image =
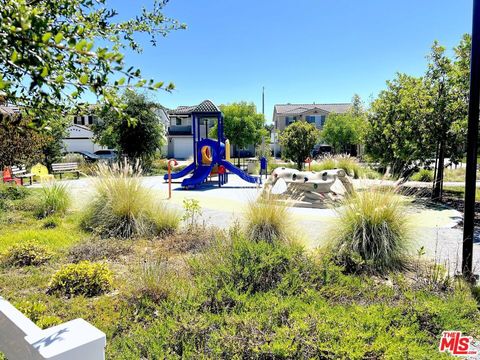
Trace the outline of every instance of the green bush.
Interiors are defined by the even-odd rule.
[[[410,179],[413,181],[430,182],[434,181],[433,180],[433,171],[425,169],[420,169],[417,173],[413,174]]]
[[[53,254],[48,248],[44,246],[39,244],[35,241],[25,241],[20,243],[13,245],[6,250],[2,257],[2,263],[9,266],[21,267],[26,266],[36,266],[41,265],[48,262],[52,258]]]
[[[62,322],[60,318],[56,316],[46,315],[47,309],[46,305],[37,301],[24,301],[16,304],[15,303],[15,307],[38,326],[42,329],[45,329],[53,326],[58,325]]]
[[[89,261],[82,261],[76,264],[68,264],[61,267],[53,276],[49,284],[47,293],[52,294],[60,294],[69,297],[76,295],[83,295],[87,297],[96,296],[107,292],[112,289],[113,279],[113,274],[106,264],[100,263],[93,263]]]
[[[0,200],[13,200],[24,199],[29,193],[29,192],[25,187],[16,185],[0,184]]]
[[[41,218],[49,216],[54,214],[57,215],[64,215],[67,211],[69,207],[71,199],[67,188],[65,184],[55,183],[51,183],[53,184],[43,185],[39,195],[39,199],[36,210],[36,215]]]
[[[404,200],[392,190],[371,188],[367,190],[354,193],[345,199],[343,206],[336,208],[339,217],[332,228],[332,234],[334,249],[342,263],[349,269],[356,270],[364,269],[370,271],[382,273],[392,270],[399,270],[405,268],[409,233],[407,223],[407,217],[404,205]]]
[[[246,224],[246,233],[249,238],[254,241],[258,241],[263,240],[268,242],[272,242],[278,240],[283,241],[287,239],[291,232],[290,229],[291,225],[288,219],[289,219],[288,207],[274,202],[271,195],[268,193],[256,200],[250,201],[247,207],[244,215]]]
[[[156,203],[150,191],[142,186],[140,172],[134,172],[131,167],[126,164],[122,166],[110,168],[105,165],[100,165],[95,185],[96,194],[87,208],[82,220],[82,224],[85,229],[94,231],[102,237],[113,237],[128,238],[138,236],[160,236],[172,233],[177,229],[180,219],[177,213],[163,204]]]

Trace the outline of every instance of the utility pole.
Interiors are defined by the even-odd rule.
[[[262,114],[265,118],[265,112],[264,103],[265,99],[264,94],[265,87],[263,85],[262,90]]]
[[[480,0],[473,0],[472,38],[471,53],[470,76],[470,85],[468,115],[467,149],[466,166],[465,189],[464,221],[463,244],[462,253],[462,273],[468,279],[473,280],[473,251],[474,229],[475,207],[477,155],[478,128],[480,101]]]

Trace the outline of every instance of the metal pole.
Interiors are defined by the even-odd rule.
[[[266,88],[262,87],[262,115],[265,116],[264,101],[265,100],[264,95],[264,91],[265,89]]]
[[[471,53],[470,86],[468,116],[467,151],[467,162],[466,167],[465,190],[464,225],[462,257],[462,272],[466,278],[471,279],[473,274],[473,251],[474,229],[475,208],[477,152],[478,128],[480,100],[480,0],[473,0],[472,41]]]

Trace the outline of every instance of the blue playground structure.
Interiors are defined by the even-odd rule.
[[[214,175],[218,175],[218,185],[221,186],[228,182],[228,174],[232,173],[237,175],[244,180],[250,183],[261,183],[261,177],[254,177],[249,175],[229,162],[229,153],[230,149],[228,140],[224,137],[224,120],[223,115],[216,105],[210,101],[206,100],[196,107],[192,113],[193,146],[194,162],[179,172],[170,174],[172,179],[177,179],[192,173],[189,178],[185,178],[182,182],[182,187],[189,189],[193,189],[207,181],[208,177]],[[200,125],[202,119],[211,119],[214,118],[217,120],[217,140],[208,138],[208,125],[206,131],[206,138],[201,137]],[[163,179],[168,180],[168,174],[166,174]]]

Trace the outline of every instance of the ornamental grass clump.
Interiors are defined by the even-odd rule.
[[[332,156],[329,155],[322,157],[320,161],[311,165],[311,171],[319,171],[337,169],[343,169],[346,173],[348,175],[356,179],[362,177],[364,174],[364,170],[356,158],[348,155],[336,155]]]
[[[365,271],[382,274],[392,271],[405,269],[407,265],[407,256],[409,233],[407,218],[405,208],[404,199],[392,190],[381,188],[372,188],[367,190],[353,193],[344,200],[343,206],[336,208],[338,218],[332,230],[334,252],[342,264],[346,266],[346,271]]]
[[[246,233],[247,237],[254,241],[262,241],[273,242],[278,240],[283,241],[287,240],[290,234],[290,227],[288,209],[286,205],[273,201],[271,194],[267,194],[254,201],[250,201],[245,211]]]
[[[64,215],[67,211],[70,205],[71,201],[70,195],[67,188],[65,184],[56,183],[53,183],[42,186],[35,212],[39,218],[43,218],[52,215]]]
[[[129,238],[137,236],[159,236],[174,232],[178,227],[180,219],[178,214],[163,204],[156,202],[150,191],[141,185],[141,170],[135,169],[125,162],[123,165],[115,165],[111,167],[101,164],[98,168],[98,176],[95,183],[95,196],[87,208],[82,221],[83,227],[96,233],[102,237],[110,237]]]

